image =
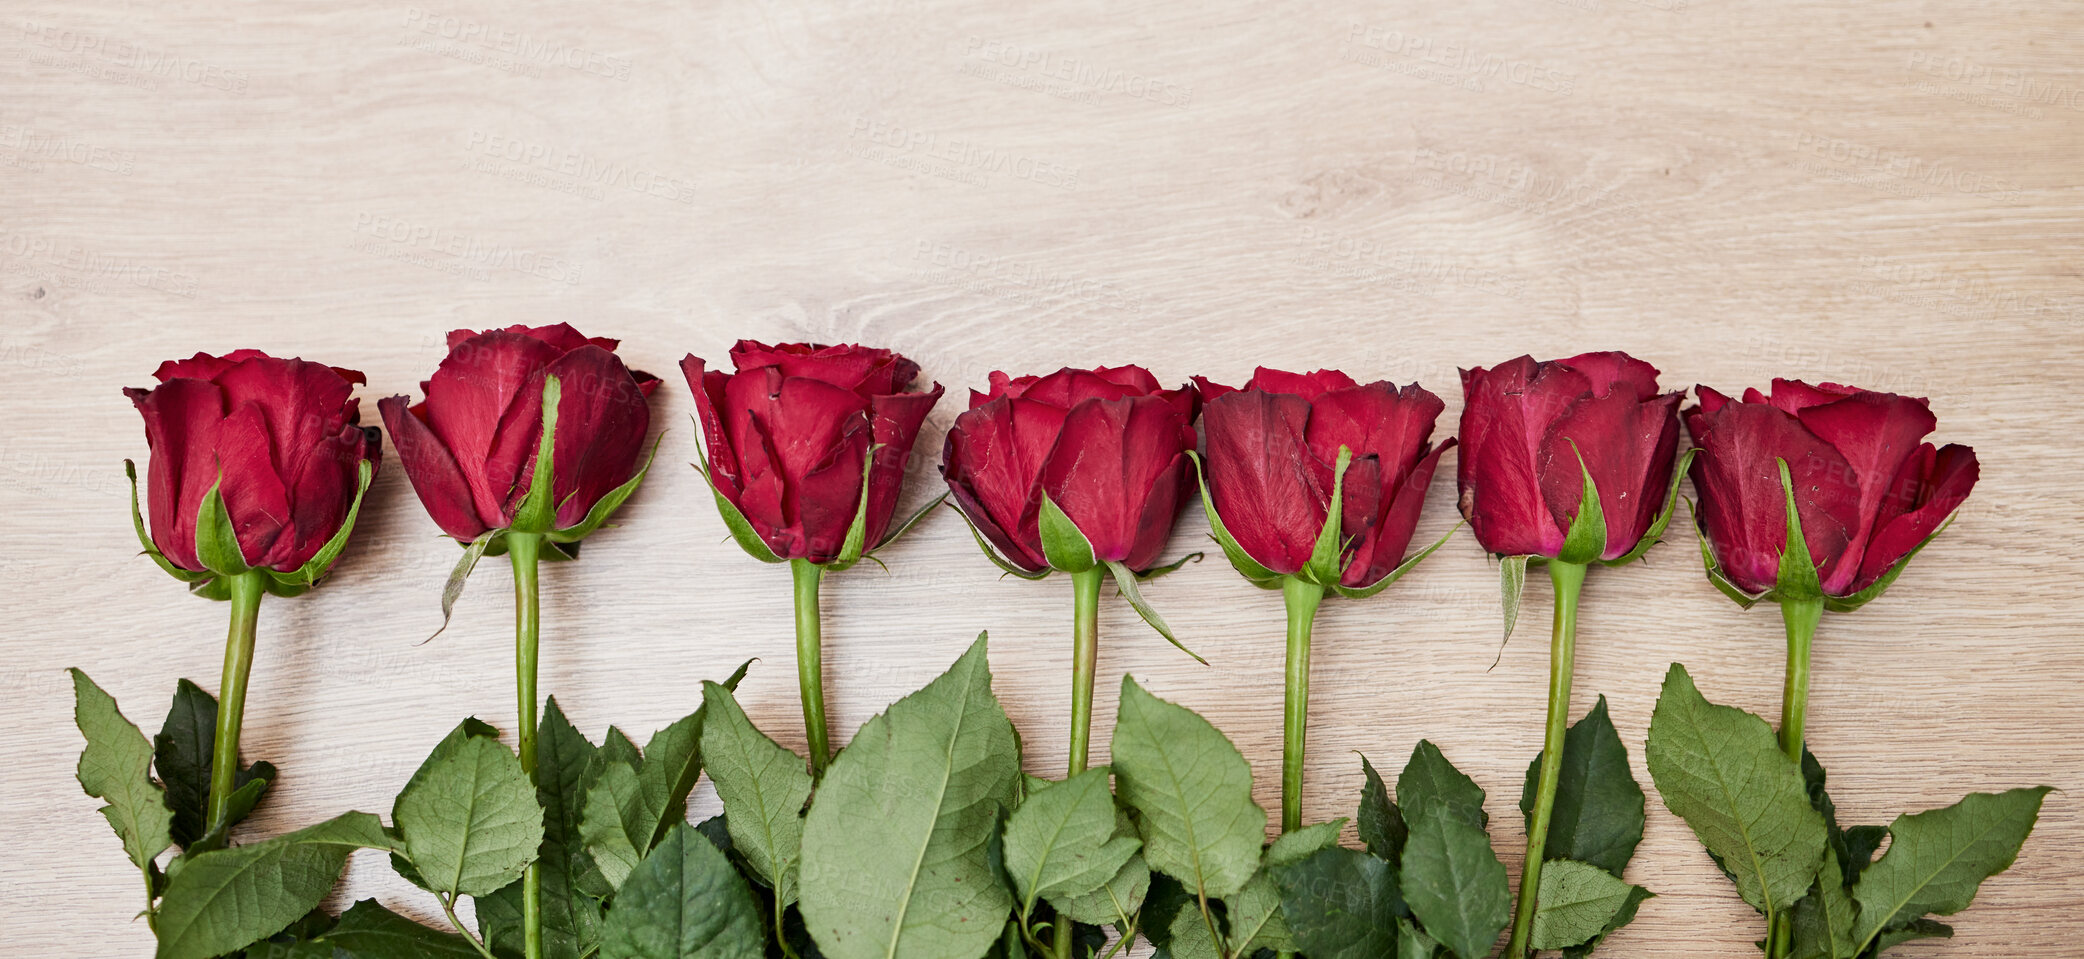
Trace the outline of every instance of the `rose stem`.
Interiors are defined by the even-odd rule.
[[[1067,777],[1076,775],[1088,768],[1091,716],[1097,661],[1098,633],[1098,605],[1100,588],[1107,571],[1105,566],[1097,564],[1089,569],[1071,574],[1074,593],[1072,686],[1072,703]],[[1059,915],[1054,924],[1051,944],[1057,959],[1069,959],[1072,954],[1072,921],[1067,917]]]
[[[794,585],[794,605],[800,694],[813,778],[821,778],[830,761],[829,741],[822,680],[821,634],[819,588],[824,572],[823,567],[799,557],[790,561]]]
[[[220,688],[212,757],[211,780],[207,803],[205,828],[208,832],[226,824],[227,810],[239,767],[239,746],[248,681],[254,655],[258,609],[263,595],[263,571],[250,570],[245,573],[224,577],[230,589],[231,609]]]
[[[1806,600],[1784,599],[1780,602],[1787,642],[1787,656],[1779,739],[1784,755],[1799,768],[1805,749],[1805,727],[1812,641],[1823,611],[1822,599]],[[1785,955],[1791,936],[1790,918],[1783,913],[1772,918],[1767,956],[1774,957]]]
[[[1284,577],[1283,588],[1287,622],[1285,695],[1284,708],[1284,745],[1282,775],[1282,833],[1292,832],[1301,827],[1301,797],[1304,774],[1309,683],[1311,630],[1325,587],[1294,576]]]
[[[1530,817],[1527,848],[1512,931],[1505,955],[1509,959],[1523,959],[1528,955],[1546,843],[1561,772],[1568,722],[1578,602],[1587,566],[1550,559],[1548,567],[1554,590],[1549,698],[1544,743],[1535,800]]]
[[[505,537],[514,577],[516,614],[516,667],[519,726],[518,734],[519,756],[523,768],[533,784],[537,771],[537,676],[540,617],[537,570],[543,535],[509,531]],[[541,879],[539,862],[531,861],[524,874],[523,897],[524,948],[527,959],[540,959],[542,952],[541,921]]]

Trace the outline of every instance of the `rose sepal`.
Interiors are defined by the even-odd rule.
[[[1575,440],[1568,440],[1579,464],[1582,478],[1582,491],[1577,513],[1567,531],[1562,545],[1553,561],[1585,566],[1600,560],[1606,548],[1606,526],[1599,492]]]
[[[1455,525],[1440,538],[1418,553],[1406,559],[1395,568],[1373,583],[1355,587],[1333,584],[1330,588],[1342,597],[1352,599],[1366,598],[1383,591],[1440,548],[1465,524],[1458,520]]]
[[[1318,587],[1336,587],[1342,576],[1346,541],[1340,536],[1343,513],[1343,478],[1352,461],[1352,449],[1342,444],[1339,448],[1334,468],[1334,483],[1326,507],[1326,516],[1313,546],[1311,556],[1295,576]]]
[[[359,465],[356,494],[338,531],[313,557],[297,570],[286,573],[271,569],[267,570],[268,581],[265,585],[270,593],[280,596],[293,596],[315,586],[320,579],[325,576],[345,545],[356,523],[360,505],[373,478],[374,465],[365,458]]]
[[[635,491],[645,477],[654,460],[663,436],[663,431],[654,441],[651,451],[647,455],[644,463],[629,480],[603,496],[580,522],[572,526],[551,531],[546,537],[549,542],[560,547],[568,545],[572,547],[567,558],[576,558],[578,541],[598,530],[610,517]]]
[[[1001,569],[1005,575],[1010,575],[1030,581],[1044,579],[1055,570],[1046,567],[1038,571],[1029,571],[1007,561],[991,546],[982,533],[966,513],[952,502],[947,502],[947,507],[961,517],[980,549],[992,563]],[[939,503],[947,500],[945,496],[935,501]]]
[[[186,584],[194,585],[209,578],[212,574],[208,571],[189,570],[175,564],[164,555],[150,538],[142,516],[137,489],[137,479],[133,460],[125,458],[124,462],[125,472],[131,487],[132,512],[135,531],[141,545],[143,554],[151,557],[158,566],[169,575]]]
[[[1039,537],[1045,560],[1052,569],[1073,573],[1085,572],[1099,563],[1089,539],[1045,491],[1041,496],[1038,519]]]

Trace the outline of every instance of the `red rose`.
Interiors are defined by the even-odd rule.
[[[1920,440],[1937,426],[1926,400],[1826,383],[1818,386],[1776,378],[1770,397],[1748,388],[1741,403],[1705,386],[1697,387],[1700,405],[1687,411],[1687,426],[1701,452],[1690,470],[1700,501],[1698,516],[1720,578],[1744,593],[1763,594],[1782,585],[1781,558],[1787,544],[1789,491],[1783,488],[1780,463],[1785,462],[1802,536],[1822,594],[1853,606],[1876,596],[1910,555],[1923,545],[1968,496],[1980,473],[1974,450],[1955,444],[1938,449]]]
[[[1492,368],[1463,370],[1465,405],[1461,418],[1458,469],[1461,511],[1484,548],[1497,555],[1543,557],[1573,563],[1616,562],[1634,558],[1660,535],[1669,513],[1678,431],[1679,392],[1658,393],[1656,368],[1619,352],[1600,352],[1538,363],[1525,355]],[[1565,543],[1587,495],[1585,476],[1596,489],[1604,535],[1582,543]],[[1597,533],[1589,521],[1582,529]]]
[[[1335,485],[1340,494],[1340,518],[1334,540],[1341,548],[1327,585],[1357,592],[1384,582],[1403,560],[1439,457],[1456,442],[1450,438],[1436,448],[1428,441],[1443,401],[1415,384],[1401,389],[1385,381],[1360,386],[1343,373],[1331,370],[1294,374],[1261,367],[1243,389],[1234,390],[1197,377],[1203,399],[1212,526],[1259,568],[1238,564],[1248,577],[1270,585],[1276,576],[1303,573],[1317,550]],[[1351,458],[1342,476],[1335,473],[1343,449]]]
[[[1185,481],[1187,456],[1197,442],[1192,422],[1199,398],[1192,386],[1163,391],[1149,372],[1134,366],[1087,370],[1065,368],[1049,375],[1012,378],[993,371],[989,393],[972,392],[971,408],[957,418],[944,446],[942,472],[960,509],[1009,569],[1036,576],[1049,569],[1040,523],[1044,495],[1059,508],[1089,543],[1096,563],[1119,563],[1139,572],[1153,566],[1170,533]]]
[[[389,397],[378,403],[405,469],[420,500],[445,533],[463,542],[513,526],[534,481],[536,455],[542,436],[545,377],[558,377],[559,393],[553,441],[551,499],[555,509],[554,523],[536,533],[561,532],[566,543],[597,525],[596,504],[614,509],[636,475],[649,420],[646,399],[659,382],[653,375],[629,370],[614,353],[617,340],[585,337],[566,324],[537,328],[518,326],[479,333],[460,329],[448,335],[449,353],[433,376],[421,385],[425,400],[408,408],[406,396]]]
[[[381,457],[378,430],[358,427],[358,401],[351,396],[353,386],[366,382],[362,373],[294,359],[277,359],[257,350],[238,350],[219,358],[201,352],[188,359],[163,362],[156,372],[159,387],[123,390],[143,416],[149,445],[148,494],[151,527],[146,549],[178,576],[193,583],[212,574],[236,574],[248,567],[273,571],[276,586],[308,585],[324,572],[344,540],[364,486],[363,463],[373,472]],[[237,555],[208,540],[226,517]],[[204,502],[214,489],[217,503]]]
[[[708,476],[735,534],[741,534],[738,517],[747,525],[739,542],[757,557],[771,561],[804,559],[816,564],[849,563],[880,546],[890,536],[908,459],[921,425],[944,391],[937,383],[927,392],[906,392],[920,370],[917,364],[892,351],[852,345],[766,344],[741,339],[730,352],[736,373],[706,370],[704,361],[689,354],[680,364],[696,400],[706,440]],[[848,533],[859,521],[863,534],[854,556],[844,556]]]

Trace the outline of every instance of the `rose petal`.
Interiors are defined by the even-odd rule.
[[[1226,393],[1207,405],[1203,422],[1208,441],[1207,465],[1210,493],[1226,531],[1249,556],[1268,569],[1283,574],[1298,572],[1310,559],[1317,536],[1324,523],[1329,490],[1309,466],[1315,458],[1304,438],[1312,417],[1310,403],[1293,394],[1246,390]]]
[[[1835,565],[1823,588],[1836,596],[1847,589],[1860,572],[1865,544],[1870,537],[1884,497],[1906,461],[1918,452],[1921,439],[1936,427],[1936,421],[1924,402],[1892,394],[1862,392],[1835,401],[1805,406],[1797,413],[1804,426],[1838,451],[1850,468],[1849,473],[1826,478],[1852,487],[1858,506],[1858,523],[1851,529],[1852,541],[1842,562]]]
[[[392,396],[379,401],[378,407],[410,483],[429,515],[447,535],[467,543],[488,529],[476,512],[468,483],[451,454],[420,416],[410,409],[405,396]]]

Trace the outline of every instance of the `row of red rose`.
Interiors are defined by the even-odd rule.
[[[1501,557],[1508,635],[1529,561],[1546,565],[1556,586],[1550,713],[1509,959],[1524,957],[1566,729],[1577,595],[1589,565],[1631,562],[1659,540],[1690,471],[1709,579],[1741,604],[1774,599],[1787,617],[1790,652],[1781,737],[1789,759],[1800,761],[1810,639],[1823,609],[1852,609],[1877,596],[1968,495],[1978,473],[1972,450],[1921,441],[1936,425],[1924,399],[1781,379],[1736,401],[1703,385],[1684,417],[1694,448],[1678,450],[1681,392],[1660,392],[1653,366],[1610,351],[1539,363],[1527,357],[1464,372],[1457,475],[1460,511],[1484,549]],[[1438,458],[1458,441],[1429,441],[1443,402],[1417,385],[1361,384],[1336,370],[1297,374],[1260,368],[1242,389],[1206,381],[1166,390],[1144,369],[1128,366],[1015,377],[996,372],[947,434],[941,466],[951,497],[994,563],[1025,579],[1066,571],[1075,583],[1071,772],[1086,767],[1101,583],[1109,577],[1149,624],[1177,643],[1136,582],[1169,569],[1159,561],[1195,463],[1212,532],[1235,567],[1258,586],[1282,589],[1289,612],[1283,830],[1299,827],[1311,620],[1326,591],[1356,599],[1383,589],[1438,546],[1406,556]],[[215,822],[236,773],[238,730],[261,593],[292,595],[313,585],[339,553],[381,453],[377,432],[357,425],[356,372],[248,350],[163,363],[157,388],[127,391],[146,420],[151,531],[138,519],[139,538],[162,567],[207,597],[233,600],[209,811]],[[515,565],[521,762],[534,775],[537,634],[535,565],[545,545],[567,557],[642,481],[653,376],[624,367],[611,341],[562,326],[455,332],[418,405],[396,396],[378,403],[413,488],[437,525],[467,547],[443,602],[445,614],[478,557],[505,553]],[[703,469],[731,534],[756,559],[792,565],[796,581],[799,677],[814,772],[831,758],[823,711],[817,590],[823,576],[876,551],[918,519],[894,523],[910,448],[942,390],[912,391],[918,365],[887,349],[738,343],[730,374],[684,358],[707,446]]]

